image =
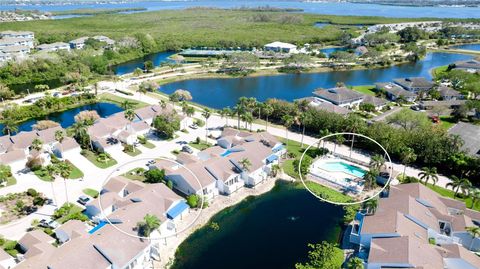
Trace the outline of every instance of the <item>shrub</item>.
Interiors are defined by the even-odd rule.
[[[173,182],[170,180],[167,181],[167,186],[171,189],[173,189]]]
[[[11,250],[15,249],[17,245],[17,241],[13,241],[7,240],[3,245],[4,250]]]
[[[161,169],[151,169],[144,173],[145,177],[145,182],[150,183],[158,183],[165,182],[165,170]]]
[[[45,202],[45,199],[41,197],[38,196],[34,198],[33,201],[33,205],[38,206],[43,206]]]
[[[192,208],[197,208],[199,206],[199,202],[200,198],[198,195],[194,194],[187,196],[187,204]]]
[[[34,189],[33,188],[29,188],[27,191],[27,195],[32,197],[36,197],[38,196],[38,192]]]

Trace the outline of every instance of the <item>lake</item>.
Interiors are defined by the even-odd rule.
[[[477,43],[473,44],[466,44],[462,45],[454,46],[452,48],[468,50],[480,51],[480,43]]]
[[[144,69],[144,63],[147,61],[152,61],[155,67],[159,66],[164,62],[166,62],[171,61],[167,58],[174,54],[176,53],[174,52],[162,52],[158,53],[155,53],[144,56],[146,57],[136,59],[116,65],[112,67],[112,69],[116,75],[122,75],[133,72],[136,68]]]
[[[284,74],[286,75],[233,78],[220,78],[198,79],[187,80],[175,82],[164,85],[159,88],[160,91],[169,94],[173,93],[176,89],[185,89],[191,92],[194,102],[214,108],[219,109],[223,108],[227,106],[234,107],[239,97],[254,97],[260,101],[264,101],[269,98],[276,98],[291,101],[303,97],[312,96],[312,92],[319,87],[326,88],[333,87],[338,82],[343,82],[348,85],[372,85],[376,82],[387,82],[397,78],[421,76],[431,78],[430,70],[435,67],[447,65],[456,61],[471,59],[472,56],[459,54],[445,53],[428,53],[425,58],[415,63],[410,63],[379,69],[373,69],[346,71],[338,71],[318,73]]]
[[[94,3],[72,4],[62,4],[62,3],[47,5],[0,5],[0,10],[13,10],[16,8],[32,10],[36,9],[43,11],[61,11],[77,9],[108,8],[146,8],[146,11],[150,11],[170,9],[181,9],[201,6],[208,7],[229,8],[245,6],[246,7],[270,6],[282,8],[300,8],[309,13],[336,15],[380,16],[391,17],[421,17],[444,18],[477,18],[480,13],[480,7],[420,7],[398,6],[370,4],[365,4],[338,2],[303,2],[291,0],[289,1],[274,0],[270,1],[264,0],[257,1],[251,0],[233,0],[229,1],[217,0],[197,0],[193,1],[146,1],[115,3]]]
[[[200,268],[219,269],[242,269],[246,268],[253,269],[261,268],[292,269],[296,263],[305,259],[308,251],[307,243],[319,243],[325,240],[332,242],[337,242],[340,230],[340,225],[344,212],[342,207],[323,202],[312,196],[308,191],[292,183],[278,182],[272,191],[257,197],[249,197],[237,205],[222,211],[213,217],[212,221],[218,223],[219,231],[212,230],[208,225],[198,230],[190,236],[179,246],[172,269],[196,269]]]
[[[98,112],[99,116],[103,118],[124,110],[122,108],[112,103],[101,102],[99,103],[85,105],[75,108],[67,110],[60,112],[52,113],[46,117],[42,118],[34,119],[29,120],[19,124],[17,129],[20,131],[31,131],[34,124],[39,120],[49,119],[59,123],[63,128],[67,128],[71,126],[75,123],[74,117],[80,112],[86,110],[94,110]],[[4,125],[0,124],[0,130],[3,130],[3,126]]]

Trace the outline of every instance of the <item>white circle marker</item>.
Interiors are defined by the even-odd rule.
[[[345,203],[327,200],[327,199],[321,197],[308,188],[302,175],[301,171],[301,167],[302,161],[306,153],[313,145],[321,142],[321,141],[330,137],[341,135],[349,135],[361,137],[369,140],[373,142],[381,148],[385,153],[387,157],[390,164],[392,163],[390,156],[384,147],[379,143],[373,139],[367,136],[361,134],[346,132],[342,132],[340,133],[336,133],[327,135],[321,138],[316,142],[309,145],[302,154],[298,164],[297,171],[304,186],[310,193],[322,201],[337,205],[354,205],[363,203],[374,198],[384,191],[385,189],[390,183],[393,170],[393,165],[390,165],[389,177],[383,188],[379,190],[376,194],[363,200],[349,203]],[[329,187],[322,185],[327,188]],[[331,189],[335,191],[337,190]]]
[[[105,221],[116,229],[124,234],[144,240],[155,240],[166,239],[177,235],[184,232],[195,224],[198,219],[202,213],[205,200],[204,196],[200,195],[201,199],[200,210],[191,223],[190,223],[183,229],[179,231],[176,231],[172,234],[165,236],[160,235],[159,237],[149,237],[151,236],[146,237],[131,233],[123,230],[113,223],[111,221],[109,218],[104,212],[101,202],[101,194],[98,200],[102,217],[104,222]],[[129,164],[134,163],[140,161],[148,161],[155,160],[152,158],[140,158],[124,163],[116,168],[115,170],[110,173],[102,184],[102,190],[105,185],[110,179],[114,173],[119,171],[120,168]],[[197,176],[188,168],[182,164],[175,160],[169,158],[163,157],[158,157],[154,159],[159,159],[168,161],[180,166],[181,167],[186,169],[195,179],[198,183],[201,190],[203,187]],[[158,184],[163,184],[162,182]]]

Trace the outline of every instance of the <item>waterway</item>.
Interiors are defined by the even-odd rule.
[[[45,117],[41,118],[33,119],[23,122],[18,125],[18,131],[31,131],[34,124],[39,120],[43,120],[48,119],[59,123],[63,128],[67,128],[71,126],[75,123],[74,117],[80,112],[86,110],[93,110],[97,111],[100,117],[104,118],[123,110],[122,108],[112,103],[101,102],[99,103],[85,105],[75,108],[67,110],[60,112],[52,113]],[[3,130],[3,126],[4,125],[0,124],[0,130]]]
[[[314,73],[289,74],[273,76],[243,77],[241,78],[222,78],[194,79],[175,82],[164,85],[159,88],[160,91],[169,94],[173,93],[176,89],[185,89],[191,92],[194,102],[214,108],[219,109],[223,108],[227,106],[233,107],[238,99],[243,96],[250,97],[255,97],[258,101],[263,101],[269,98],[276,98],[291,101],[300,98],[310,96],[315,89],[320,87],[323,88],[333,87],[338,82],[343,82],[348,85],[372,85],[377,82],[386,82],[391,81],[395,78],[410,77],[424,77],[431,78],[430,69],[440,66],[447,65],[456,61],[471,59],[472,56],[459,54],[445,53],[428,53],[425,58],[415,63],[409,63],[378,69],[355,70]]]
[[[473,44],[467,44],[455,46],[451,47],[453,48],[467,50],[480,51],[480,43],[477,43]]]
[[[154,65],[156,67],[161,65],[162,63],[171,61],[168,58],[172,55],[176,53],[174,52],[161,52],[159,53],[155,53],[144,56],[146,57],[136,59],[126,62],[117,65],[112,68],[115,74],[118,75],[123,75],[128,73],[132,73],[136,68],[144,69],[144,63],[147,61],[152,61]]]
[[[222,211],[213,217],[211,221],[218,224],[219,230],[214,230],[208,225],[198,230],[186,239],[178,248],[173,269],[196,269],[200,268],[219,269],[242,269],[246,268],[253,269],[261,268],[290,269],[294,268],[295,263],[304,261],[309,250],[306,244],[324,241],[337,242],[340,230],[340,225],[344,212],[342,207],[323,202],[314,197],[304,189],[296,186],[292,183],[278,182],[273,190],[257,197],[249,197],[237,205]]]
[[[379,16],[390,17],[420,17],[443,18],[477,18],[480,13],[480,7],[420,7],[398,6],[370,4],[364,4],[339,2],[303,2],[292,0],[262,0],[258,1],[250,0],[233,0],[229,1],[219,0],[196,0],[194,1],[145,1],[117,3],[100,3],[68,4],[62,3],[47,5],[0,5],[0,10],[13,10],[16,8],[32,10],[36,9],[43,11],[61,11],[78,9],[109,8],[146,8],[146,11],[150,11],[170,9],[182,9],[201,6],[206,7],[231,8],[240,7],[255,7],[268,5],[273,7],[286,8],[298,8],[302,9],[307,13],[311,13],[335,15]]]

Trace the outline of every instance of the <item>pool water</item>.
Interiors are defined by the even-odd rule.
[[[89,234],[93,234],[94,233],[100,229],[108,223],[104,221],[100,221],[99,224],[94,227],[90,230],[88,232]]]
[[[333,162],[326,162],[321,164],[320,167],[325,170],[327,170],[333,172],[343,172],[352,175],[356,177],[363,178],[363,177],[366,172],[366,171],[358,167],[340,161],[337,161]]]
[[[231,154],[233,152],[229,150],[227,150],[224,152],[219,156],[224,157],[225,157]]]

